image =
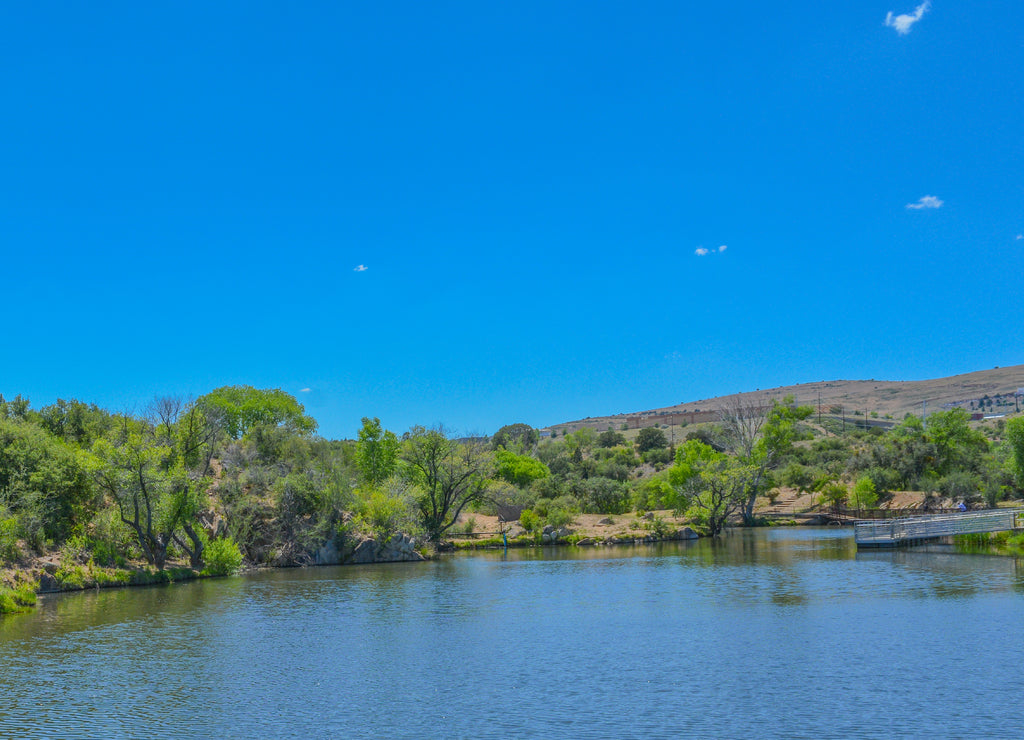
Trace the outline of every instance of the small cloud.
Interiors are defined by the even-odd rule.
[[[704,256],[708,254],[709,254],[709,250],[705,248],[701,247],[697,247],[699,248],[695,249],[695,254],[698,256]]]
[[[916,203],[910,203],[906,205],[906,208],[915,210],[928,209],[939,209],[944,203],[944,201],[934,196],[927,195],[919,199]]]
[[[931,5],[930,0],[927,0],[915,8],[913,14],[902,14],[894,16],[892,12],[888,13],[885,20],[885,26],[890,27],[895,29],[899,35],[905,35],[909,33],[912,27],[916,22],[920,21],[924,14],[930,10]]]
[[[720,253],[726,251],[728,247],[726,246],[728,245],[722,245],[718,247],[718,252]]]
[[[1020,240],[1024,239],[1024,234],[1019,234],[1016,236],[1016,240]]]
[[[301,393],[308,393],[312,391],[312,389],[307,387],[300,390]]]
[[[354,268],[354,271],[359,272],[363,272],[368,270],[367,266],[363,264],[360,264]]]

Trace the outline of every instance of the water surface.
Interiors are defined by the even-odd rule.
[[[958,554],[944,549],[856,552],[849,529],[736,530],[721,540],[610,548],[561,548],[451,556],[430,563],[286,570],[178,585],[44,597],[36,613],[0,620],[0,737],[174,737],[663,737],[687,733],[705,737],[768,737],[1017,736],[1024,732],[1020,669],[1024,662],[1024,569],[1016,559]]]

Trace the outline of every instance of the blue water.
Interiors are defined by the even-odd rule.
[[[46,597],[36,613],[0,620],[0,737],[556,737],[920,737],[1015,737],[1024,734],[1021,678],[1024,655],[1024,567],[1012,558],[957,554],[946,550],[856,553],[849,529],[764,529],[731,532],[724,540],[625,548],[569,548],[451,556],[431,563],[291,570],[172,586]]]

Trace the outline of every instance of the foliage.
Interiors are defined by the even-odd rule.
[[[232,439],[240,439],[256,426],[284,426],[297,433],[313,433],[317,427],[316,422],[306,414],[303,406],[291,395],[279,389],[259,389],[247,385],[243,386],[225,386],[214,390],[199,399],[197,404],[210,418],[215,419]]]
[[[722,532],[729,517],[742,506],[749,479],[753,472],[751,467],[712,448],[697,440],[687,440],[677,451],[676,462],[669,472],[669,481],[677,491],[678,501],[688,505],[687,514],[698,528],[702,529],[710,536],[716,536]]]
[[[853,491],[853,503],[856,508],[863,509],[871,508],[875,506],[878,500],[878,496],[874,481],[870,476],[863,476],[856,481]]]
[[[1012,469],[1015,475],[1015,479],[1018,489],[1024,489],[1024,415],[1006,421],[1004,431],[1006,439],[1006,443],[1009,448],[1012,461]]]
[[[609,429],[599,434],[597,440],[598,446],[602,448],[611,448],[626,444],[626,440],[625,436],[611,429]]]
[[[364,491],[360,501],[358,514],[361,525],[379,542],[384,542],[396,532],[410,533],[415,528],[415,504],[411,491],[406,483],[399,479],[391,478],[381,487]]]
[[[468,505],[482,500],[493,463],[492,455],[480,440],[457,441],[450,439],[442,428],[429,429],[415,426],[408,434],[403,447],[402,458],[406,464],[406,475],[419,489],[418,504],[424,529],[429,541],[437,542],[454,523],[463,509]]]
[[[524,423],[517,423],[501,427],[491,438],[491,446],[493,450],[506,449],[514,452],[525,453],[530,451],[538,442],[540,438],[539,431]]]
[[[494,454],[496,465],[495,475],[500,478],[519,487],[527,487],[534,481],[548,477],[551,473],[547,466],[537,459],[524,455],[519,455],[504,448],[500,448]]]
[[[37,599],[35,591],[39,584],[22,583],[12,587],[5,586],[0,583],[0,614],[21,612],[35,605]]]
[[[540,518],[532,509],[524,509],[521,513],[519,520],[520,524],[527,533],[531,533],[537,529],[540,525]]]
[[[641,454],[652,450],[666,448],[668,445],[668,440],[663,431],[655,427],[645,427],[639,431],[635,441],[636,448]]]
[[[833,481],[826,484],[820,489],[819,500],[820,505],[832,507],[838,507],[844,504],[849,494],[847,486],[837,481]]]
[[[206,566],[203,573],[207,575],[218,576],[228,575],[237,572],[243,561],[243,557],[237,544],[228,536],[210,541],[207,545],[204,552]]]
[[[362,426],[358,433],[358,440],[356,444],[356,463],[364,480],[371,486],[377,486],[395,473],[400,448],[400,444],[397,437],[393,432],[383,429],[378,418],[363,417]]]

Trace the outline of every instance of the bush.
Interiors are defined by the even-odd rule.
[[[16,518],[12,516],[5,518],[0,518],[0,563],[7,562],[13,562],[19,559],[21,553],[18,543],[18,523]]]
[[[203,553],[206,566],[202,573],[209,575],[216,576],[230,575],[240,568],[243,558],[238,546],[229,536],[209,542]]]
[[[979,498],[981,480],[977,476],[971,473],[962,471],[949,474],[938,481],[938,491],[945,497],[972,502]]]
[[[532,509],[526,509],[522,511],[519,520],[520,524],[527,533],[531,533],[539,527],[540,523],[540,518]]]
[[[823,487],[819,496],[819,504],[823,506],[839,506],[846,500],[848,493],[847,487],[839,482],[831,482]]]
[[[0,586],[0,614],[24,611],[29,607],[34,606],[36,602],[35,584],[22,584],[14,587],[10,587]]]
[[[875,487],[874,481],[868,476],[863,476],[856,482],[853,492],[853,503],[858,508],[869,508],[874,507],[878,500],[878,496]]]

